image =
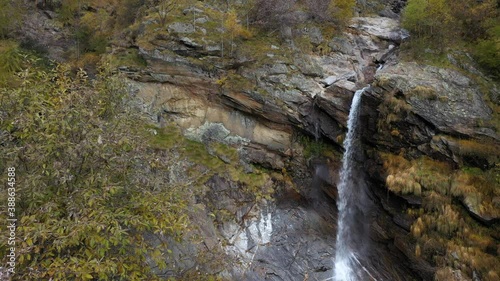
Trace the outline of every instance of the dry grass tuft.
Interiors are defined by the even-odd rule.
[[[387,174],[386,185],[389,190],[399,194],[413,194],[422,196],[422,209],[409,209],[407,214],[415,220],[411,227],[411,234],[416,239],[415,254],[428,261],[440,269],[436,272],[435,280],[456,280],[458,274],[462,274],[462,278],[471,278],[474,271],[484,280],[498,280],[500,269],[500,260],[498,256],[498,249],[493,234],[497,230],[485,227],[476,222],[459,202],[461,201],[480,215],[500,216],[499,203],[493,199],[500,196],[498,167],[485,171],[478,168],[465,167],[460,170],[455,170],[447,163],[433,160],[427,157],[407,161],[402,155],[380,154],[384,164],[384,169]]]
[[[495,163],[499,161],[500,157],[500,150],[498,150],[498,144],[486,141],[472,140],[458,140],[459,149],[462,156],[477,156],[486,159],[490,162]]]
[[[431,100],[435,100],[439,97],[438,96],[436,92],[435,89],[428,87],[420,85],[419,85],[410,90],[408,93],[408,95]]]

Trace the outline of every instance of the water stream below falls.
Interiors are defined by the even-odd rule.
[[[366,194],[366,187],[361,175],[356,167],[356,156],[359,152],[360,148],[358,144],[359,140],[359,128],[358,124],[361,98],[367,87],[355,92],[352,102],[348,118],[347,126],[348,130],[344,143],[345,150],[342,161],[342,167],[340,173],[340,180],[338,184],[338,198],[337,202],[338,212],[338,227],[336,241],[336,248],[333,280],[338,281],[346,281],[369,280],[370,274],[367,269],[363,267],[360,260],[366,247],[367,236],[367,228],[366,213],[369,207],[370,202]]]

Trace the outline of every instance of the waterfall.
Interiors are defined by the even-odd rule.
[[[359,224],[364,224],[363,215],[363,211],[364,193],[360,186],[362,184],[356,181],[355,156],[359,146],[356,143],[358,139],[358,121],[361,97],[367,87],[355,92],[352,102],[348,118],[347,127],[348,131],[344,143],[345,150],[342,161],[342,166],[340,174],[340,181],[338,184],[338,197],[337,201],[338,211],[338,228],[336,242],[336,251],[335,258],[334,275],[333,279],[336,281],[354,281],[359,280],[357,270],[357,265],[359,261],[356,256],[357,252],[360,248],[359,242],[363,242],[363,230],[359,231]]]

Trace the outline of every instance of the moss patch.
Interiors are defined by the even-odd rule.
[[[148,126],[145,133],[149,134],[150,143],[155,149],[170,150],[174,149],[179,155],[179,160],[190,164],[187,172],[191,177],[196,179],[192,186],[202,187],[213,175],[217,174],[225,176],[233,181],[238,182],[244,186],[245,191],[255,196],[256,201],[263,198],[270,199],[275,190],[267,186],[270,178],[264,169],[256,167],[253,168],[253,172],[249,173],[239,164],[239,158],[238,151],[233,147],[220,143],[213,143],[205,144],[187,139],[183,136],[178,128],[174,125],[170,125],[164,128]]]
[[[303,147],[303,156],[308,159],[319,157],[324,157],[329,158],[333,160],[338,160],[342,159],[342,155],[330,144],[322,140],[316,140],[312,137],[307,135],[299,135],[297,138],[298,143]]]

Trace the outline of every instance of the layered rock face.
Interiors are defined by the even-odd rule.
[[[282,57],[283,53],[289,52],[288,47],[271,45],[267,50],[265,63],[258,63],[247,57],[237,55],[224,64],[220,58],[222,51],[216,44],[198,37],[196,27],[178,23],[170,24],[168,35],[157,35],[147,42],[138,37],[138,50],[148,63],[148,68],[139,71],[125,67],[120,69],[131,78],[129,83],[151,118],[159,123],[173,121],[181,127],[189,138],[201,141],[209,135],[218,141],[238,147],[242,161],[279,171],[288,170],[294,178],[299,193],[287,187],[278,189],[273,200],[249,205],[252,199],[238,194],[238,184],[223,178],[212,178],[207,184],[209,190],[202,204],[204,211],[226,211],[237,216],[235,220],[219,221],[217,226],[200,220],[201,234],[211,253],[223,252],[225,256],[236,261],[220,275],[230,279],[257,280],[271,280],[326,279],[332,277],[336,227],[336,209],[334,201],[324,197],[325,192],[335,199],[335,183],[341,158],[313,161],[308,165],[296,137],[306,133],[316,139],[324,139],[341,150],[349,108],[354,91],[374,81],[376,69],[394,62],[397,46],[406,36],[395,20],[388,18],[355,18],[349,28],[349,32],[324,43],[319,30],[307,31],[313,44],[327,44],[333,52],[326,54],[295,54],[290,58]],[[371,275],[381,278],[408,280],[419,278],[407,262],[406,253],[393,246],[395,237],[405,237],[406,231],[392,223],[388,214],[380,207],[373,213],[374,247],[366,253],[366,260],[381,260],[370,264]],[[195,255],[200,249],[179,245],[178,257]],[[181,265],[181,270],[195,264]],[[378,216],[382,222],[375,222]]]
[[[498,274],[492,264],[498,262],[498,254],[492,250],[498,242],[498,221],[499,217],[498,192],[499,183],[497,178],[499,154],[496,148],[499,144],[495,114],[491,108],[497,106],[489,99],[499,94],[493,83],[488,87],[480,86],[467,72],[402,62],[383,69],[376,74],[374,82],[365,99],[365,115],[366,129],[364,138],[369,148],[371,158],[365,166],[372,178],[390,191],[375,190],[385,210],[393,215],[393,222],[410,232],[417,242],[413,245],[405,244],[403,236],[395,235],[394,245],[407,255],[425,280],[467,280],[472,277],[478,280],[494,280]],[[477,236],[468,234],[470,228],[477,228]],[[480,237],[486,243],[480,247],[475,240]],[[462,252],[466,247],[472,254],[465,257]],[[471,265],[471,260],[480,261],[485,265]],[[401,206],[407,210],[406,214],[400,212]],[[460,263],[461,271],[455,268]],[[447,267],[454,262],[455,266]],[[439,244],[446,241],[447,245]]]
[[[175,22],[168,26],[168,33],[140,34],[136,43],[140,54],[148,61],[148,67],[140,70],[127,67],[120,68],[130,79],[131,88],[153,120],[161,124],[172,121],[179,125],[189,138],[199,141],[209,138],[237,147],[243,161],[274,170],[290,170],[300,192],[285,188],[275,194],[273,200],[249,204],[253,199],[238,194],[238,185],[223,178],[212,178],[207,183],[209,190],[201,206],[202,212],[226,210],[237,218],[231,221],[218,221],[218,225],[200,221],[200,233],[210,252],[221,252],[235,262],[220,274],[230,279],[269,280],[327,279],[332,275],[335,229],[334,201],[323,198],[325,193],[335,199],[335,178],[338,172],[339,158],[329,160],[330,164],[307,163],[295,137],[304,134],[329,142],[341,151],[349,108],[354,91],[371,84],[362,101],[363,141],[367,156],[358,163],[365,166],[373,198],[377,206],[371,219],[372,247],[366,254],[368,260],[382,257],[372,270],[377,278],[408,280],[431,280],[446,271],[435,271],[449,264],[449,255],[458,256],[459,251],[438,255],[439,262],[434,261],[435,253],[420,253],[424,239],[415,241],[415,226],[420,216],[407,214],[413,210],[424,209],[429,192],[434,192],[432,184],[425,185],[424,178],[412,177],[419,191],[402,191],[391,186],[388,180],[401,172],[391,169],[387,155],[401,155],[402,162],[425,157],[446,163],[452,170],[440,171],[448,176],[457,167],[470,166],[489,171],[498,164],[498,152],[490,154],[472,150],[464,154],[464,140],[485,142],[487,147],[498,146],[498,135],[492,121],[494,113],[484,99],[485,91],[472,79],[458,71],[397,61],[399,46],[409,36],[394,19],[383,17],[353,18],[347,32],[326,42],[318,29],[306,31],[313,45],[327,44],[332,52],[284,56],[289,47],[270,45],[264,51],[265,63],[237,51],[230,58],[222,59],[224,52],[219,42],[204,36],[208,31],[196,24]],[[449,195],[459,200],[470,217],[495,229],[498,225],[498,197],[481,199],[474,203],[466,193],[450,191]],[[193,256],[203,250],[188,243],[179,247],[177,259]],[[211,21],[209,17],[198,11],[199,22]],[[464,276],[480,273],[464,266]],[[498,196],[494,186],[483,195]],[[179,264],[179,272],[195,264]],[[317,174],[318,166],[329,172]],[[466,264],[466,259],[460,256],[457,260]],[[446,267],[455,276],[458,272]],[[147,31],[147,21],[142,28]],[[457,206],[449,203],[455,211]],[[444,247],[439,251],[450,251]]]
[[[265,63],[257,63],[246,57],[237,56],[224,66],[210,51],[214,48],[210,44],[194,46],[185,42],[199,40],[194,34],[192,38],[187,37],[196,30],[182,30],[167,36],[157,36],[150,42],[138,46],[140,52],[148,61],[148,68],[139,72],[126,68],[121,69],[134,80],[134,85],[152,115],[172,114],[182,127],[192,129],[206,123],[221,123],[230,131],[253,142],[275,151],[290,149],[290,137],[293,130],[299,129],[317,137],[325,137],[340,145],[353,92],[361,86],[365,86],[373,80],[376,68],[392,57],[396,49],[395,45],[407,36],[398,26],[397,21],[387,18],[355,18],[349,28],[352,32],[332,39],[328,44],[334,52],[326,56],[313,55],[296,55],[290,59],[273,58],[279,54],[287,51],[271,45]],[[233,112],[229,119],[228,113],[215,113],[225,111]],[[264,128],[254,128],[262,124]]]
[[[498,137],[494,122],[495,114],[484,98],[487,94],[498,95],[494,88],[486,89],[461,71],[397,61],[399,46],[408,36],[393,18],[354,18],[346,33],[325,43],[317,31],[308,31],[313,45],[327,44],[332,52],[296,55],[286,59],[281,54],[287,51],[284,46],[271,45],[266,51],[266,63],[257,63],[247,56],[237,54],[225,63],[221,63],[222,49],[215,43],[196,36],[196,27],[172,23],[169,35],[156,37],[147,43],[138,43],[139,51],[148,62],[148,68],[138,71],[123,67],[131,79],[130,84],[153,119],[161,123],[167,119],[177,123],[189,138],[201,141],[210,133],[218,141],[238,147],[244,161],[275,170],[290,170],[299,189],[299,193],[285,189],[275,194],[274,201],[266,201],[250,206],[241,203],[250,200],[236,196],[237,185],[213,177],[206,185],[220,194],[207,194],[205,206],[239,215],[235,221],[220,221],[218,226],[202,224],[202,235],[213,245],[210,251],[220,250],[238,262],[221,274],[230,279],[261,280],[294,280],[312,278],[325,279],[332,275],[335,222],[333,202],[322,197],[323,191],[335,199],[335,177],[338,172],[339,157],[326,166],[308,164],[313,167],[329,167],[321,178],[315,169],[303,172],[307,162],[296,141],[297,135],[305,134],[328,141],[341,151],[349,108],[354,91],[370,84],[362,102],[363,144],[367,155],[358,162],[365,167],[376,207],[371,220],[371,238],[373,246],[366,254],[368,259],[383,258],[370,269],[377,278],[408,280],[448,280],[449,276],[483,276],[485,281],[496,273],[472,264],[462,252],[463,247],[472,247],[477,259],[498,260],[497,254],[490,252],[498,237],[493,234],[498,227],[498,181],[483,183],[490,186],[483,190],[473,184],[473,176],[462,170],[479,168],[485,174],[497,172],[498,154],[492,147],[498,147]],[[453,240],[462,227],[472,227],[476,222],[484,226],[484,246],[458,242],[447,248],[443,236]],[[435,163],[444,163],[445,168],[434,170],[437,179],[450,182],[442,187],[423,175]],[[431,217],[443,218],[451,213],[460,222],[450,226]],[[443,205],[442,211],[428,206],[436,196]],[[429,225],[420,227],[420,221],[425,221]],[[390,155],[401,157],[393,161]],[[195,255],[192,250],[183,255]]]
[[[428,243],[434,239],[432,234],[420,235],[420,217],[414,215],[411,210],[420,210],[444,217],[445,210],[431,211],[434,203],[442,204],[456,211],[456,217],[448,217],[447,221],[460,220],[460,223],[453,222],[453,230],[444,230],[439,228],[447,223],[443,221],[436,222],[428,217],[428,231],[436,231],[442,233],[435,236],[455,237],[461,228],[488,226],[489,230],[485,229],[480,230],[488,243],[495,243],[499,209],[495,203],[498,199],[498,180],[482,181],[479,177],[486,177],[498,173],[496,166],[499,154],[493,149],[499,145],[491,107],[484,101],[485,94],[478,84],[458,71],[418,65],[414,63],[399,63],[379,71],[375,77],[375,81],[365,97],[365,125],[364,137],[371,158],[365,165],[373,180],[381,182],[379,186],[390,189],[390,194],[382,190],[375,190],[385,210],[393,214],[393,221],[402,228],[412,233],[419,241],[415,246],[402,243],[405,239],[398,235],[394,236],[396,247],[407,255],[426,281],[435,277],[439,280],[450,280],[451,276],[458,276],[462,273],[451,271],[442,276],[442,264],[429,260],[430,255],[448,260],[447,255],[457,256],[457,251],[442,246],[441,251],[450,251],[446,254],[433,253],[427,256],[427,260],[419,258],[421,243]],[[468,196],[481,196],[480,200],[473,203]],[[497,259],[495,254],[483,258],[493,260]],[[472,188],[465,191],[460,191],[464,185]],[[401,208],[409,210],[407,214],[400,213]],[[469,276],[479,273],[469,269]],[[480,182],[474,184],[473,177]],[[473,247],[474,242],[465,243]],[[474,177],[468,170],[474,170]],[[412,163],[405,167],[409,163],[406,159],[410,159]],[[461,256],[457,261],[464,260]],[[393,197],[396,193],[399,198]]]
[[[421,66],[414,63],[398,63],[397,65],[385,68],[378,72],[374,82],[367,95],[365,111],[367,116],[367,122],[372,122],[367,128],[365,138],[376,146],[385,146],[385,149],[395,152],[402,148],[408,149],[410,154],[416,155],[423,154],[459,163],[458,147],[454,147],[453,141],[447,142],[451,137],[485,139],[494,142],[498,142],[498,135],[494,126],[491,122],[493,117],[491,108],[486,104],[483,93],[478,85],[470,79],[457,71],[442,69],[430,66]],[[398,130],[390,136],[383,135],[380,129]],[[492,167],[490,163],[481,168]],[[372,108],[377,108],[379,112],[373,112]]]

